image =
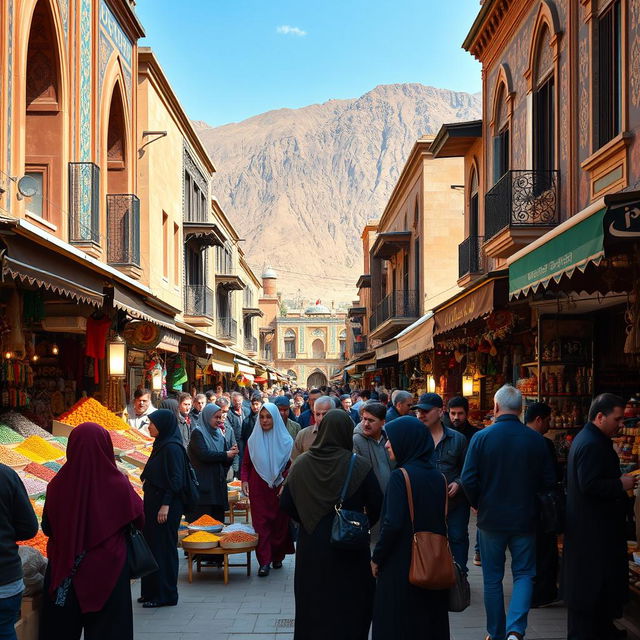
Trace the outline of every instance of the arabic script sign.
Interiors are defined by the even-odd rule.
[[[622,240],[627,239],[640,239],[640,202],[636,201],[617,207],[608,209],[604,217],[604,231],[606,235],[612,239]]]

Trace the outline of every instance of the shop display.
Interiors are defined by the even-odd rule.
[[[128,431],[131,427],[121,418],[102,405],[96,400],[92,398],[82,398],[68,411],[64,413],[58,418],[58,422],[74,427],[85,422],[94,422],[104,427],[105,429],[118,431],[123,430]]]
[[[29,474],[25,474],[20,476],[23,483],[25,487],[27,494],[31,497],[45,495],[47,487],[47,482],[41,479]]]
[[[31,539],[17,542],[18,546],[29,546],[34,548],[38,550],[43,556],[47,557],[47,548],[48,538],[42,531],[38,531],[35,537]]]
[[[14,411],[10,411],[0,415],[0,423],[10,427],[13,430],[25,438],[32,436],[39,436],[46,439],[51,439],[53,436],[48,432],[31,421],[21,414]]]
[[[57,472],[41,464],[35,462],[31,462],[25,467],[24,471],[30,474],[47,482],[51,481],[55,476]]]
[[[55,444],[39,436],[30,436],[14,449],[15,451],[27,457],[32,461],[42,463],[44,462],[58,460],[65,457],[65,452],[61,445]]]
[[[24,441],[24,437],[14,431],[9,427],[3,424],[0,424],[0,444],[7,445],[13,445],[18,444]]]
[[[26,467],[31,461],[29,458],[16,451],[4,445],[0,445],[0,462],[15,469]]]
[[[225,524],[206,514],[192,522],[188,524],[191,526],[195,526],[199,527],[214,526],[223,525]]]
[[[258,541],[258,535],[252,535],[243,531],[235,531],[230,533],[223,535],[219,543],[221,548],[226,549],[239,549],[250,548],[256,545]]]

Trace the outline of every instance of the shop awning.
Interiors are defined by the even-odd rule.
[[[209,364],[213,370],[222,373],[229,373],[233,374],[235,371],[234,355],[226,351],[213,345],[211,356],[209,360]]]
[[[133,318],[143,320],[178,333],[184,333],[184,331],[176,326],[173,316],[165,314],[146,303],[140,297],[124,288],[120,285],[116,284],[113,288],[113,307],[124,311]]]
[[[604,255],[604,243],[603,222],[605,210],[599,202],[598,208],[590,207],[560,225],[537,241],[515,254],[508,260],[509,268],[509,296],[513,298],[527,293],[532,290],[537,291],[539,287],[546,287],[553,279],[557,284],[564,275],[569,277],[577,270],[583,272],[590,263],[598,264]]]
[[[238,363],[236,359],[236,365],[240,373],[247,375],[255,376],[255,368],[246,365],[241,363]]]
[[[383,343],[375,349],[376,360],[382,360],[386,358],[394,356],[398,354],[398,345],[397,340],[394,338]]]
[[[475,287],[466,290],[437,308],[435,312],[435,322],[434,335],[441,334],[461,326],[490,313],[497,307],[507,304],[507,295],[508,277],[491,277]]]
[[[78,301],[97,306],[103,306],[103,290],[105,279],[90,268],[46,248],[29,239],[17,235],[3,238],[7,246],[7,251],[0,258],[2,275],[43,288]]]
[[[398,357],[399,361],[404,361],[423,352],[434,348],[434,343],[433,336],[435,324],[435,318],[433,312],[430,311],[400,333],[396,337],[398,345]]]

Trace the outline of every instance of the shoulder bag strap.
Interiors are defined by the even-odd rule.
[[[414,515],[414,506],[410,479],[408,473],[404,468],[400,468],[400,469],[404,476],[406,487],[408,502],[409,509],[412,526],[413,530],[415,534]]]
[[[357,454],[353,453],[350,460],[348,470],[347,476],[343,485],[340,496],[340,500],[338,509],[341,509],[347,493],[356,459],[356,455]]]

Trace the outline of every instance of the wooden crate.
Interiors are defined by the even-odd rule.
[[[59,436],[68,437],[71,433],[74,428],[73,426],[60,422],[56,420],[52,420],[52,436]]]

